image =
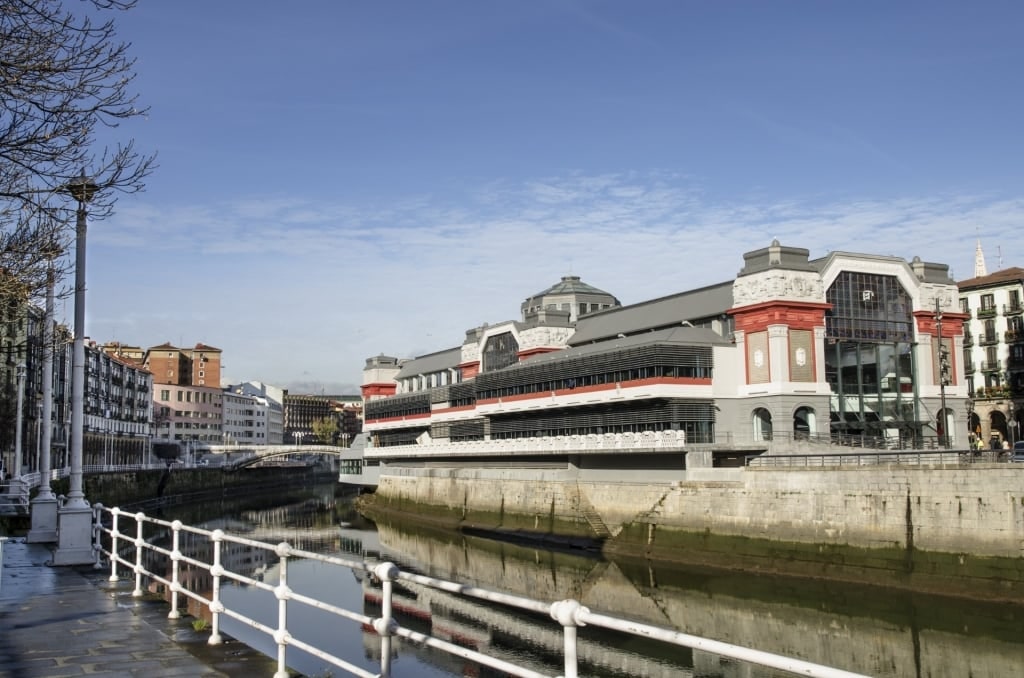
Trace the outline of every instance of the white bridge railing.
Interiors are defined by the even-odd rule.
[[[547,674],[401,626],[392,615],[394,581],[410,582],[460,596],[548,616],[561,629],[564,661],[563,678],[578,678],[577,628],[588,625],[703,651],[804,676],[827,678],[854,678],[857,674],[779,655],[592,612],[575,600],[544,602],[403,571],[394,564],[352,560],[296,549],[286,543],[270,544],[216,530],[202,529],[97,504],[94,508],[94,536],[98,568],[104,555],[109,561],[111,581],[118,581],[121,572],[134,574],[134,596],[144,595],[144,582],[159,583],[170,591],[170,618],[179,618],[179,597],[184,596],[208,608],[213,619],[209,644],[224,642],[219,629],[224,615],[268,635],[277,645],[277,678],[287,678],[287,648],[296,647],[352,675],[368,678],[388,678],[391,674],[392,640],[395,636],[517,677],[550,678]],[[381,586],[381,616],[374,618],[297,593],[288,583],[288,563],[297,558],[314,560],[365,575]],[[380,638],[380,672],[371,672],[291,635],[288,624],[290,607],[299,605],[308,606],[353,623],[353,629],[372,628]],[[272,592],[278,601],[277,626],[270,626],[227,606],[219,595],[225,580]],[[226,568],[224,556],[240,546],[266,551],[267,561],[277,558],[278,581],[272,584]],[[208,578],[191,576],[202,570],[213,580],[209,592],[189,589],[190,583]],[[194,535],[209,541],[202,548],[182,547],[182,535],[190,538]],[[171,564],[160,569],[163,574],[149,570],[144,563],[163,557]],[[170,547],[158,546],[152,538],[155,531],[170,536]],[[201,559],[198,554],[208,554],[209,561]]]
[[[416,444],[366,448],[365,458],[378,458],[418,456],[423,457],[459,454],[515,455],[520,454],[555,453],[571,451],[609,451],[651,449],[659,449],[683,451],[688,443],[685,431],[668,430],[635,432],[534,437],[452,442],[432,441],[422,444]]]

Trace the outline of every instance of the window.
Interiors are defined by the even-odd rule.
[[[518,343],[512,333],[508,332],[487,338],[482,357],[484,371],[498,370],[518,362]]]
[[[170,399],[170,393],[169,389],[163,389],[161,390],[160,399],[162,401],[169,401]]]
[[[984,335],[981,340],[988,342],[995,342],[997,338],[995,326],[995,320],[990,318],[984,321]]]
[[[981,310],[995,310],[994,294],[985,294],[981,296]]]

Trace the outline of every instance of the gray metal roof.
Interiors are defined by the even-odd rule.
[[[457,367],[461,361],[461,346],[410,359],[404,362],[395,378],[399,380],[419,375],[434,373]]]
[[[971,278],[958,283],[958,286],[961,291],[1005,286],[1024,283],[1024,269],[1017,267],[1006,268],[984,276]]]
[[[605,353],[611,350],[657,344],[676,343],[690,346],[697,345],[731,345],[730,341],[709,328],[680,326],[627,336],[599,342],[573,346],[563,350],[532,356],[515,364],[520,365],[557,361]]]
[[[809,250],[802,248],[782,246],[776,238],[769,247],[751,251],[744,254],[744,267],[739,271],[738,277],[777,268],[801,271],[816,271],[814,267],[808,260]]]
[[[589,294],[609,296],[614,296],[606,292],[581,281],[580,276],[569,276],[563,276],[559,282],[543,291],[530,296],[529,299],[550,295],[569,294]]]
[[[829,266],[833,260],[839,257],[844,257],[869,261],[872,260],[900,264],[905,267],[916,277],[920,280],[927,283],[952,285],[956,284],[949,274],[949,264],[926,262],[915,256],[909,263],[901,257],[890,255],[880,255],[835,251],[825,256],[809,262],[820,272]]]
[[[722,283],[631,305],[601,311],[583,316],[577,321],[577,330],[568,343],[573,346],[616,337],[620,334],[630,334],[677,325],[684,321],[695,321],[719,317],[733,307],[733,280]]]

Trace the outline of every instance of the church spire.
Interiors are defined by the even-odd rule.
[[[987,276],[987,270],[980,240],[978,238],[976,247],[975,256],[974,276],[975,278]]]

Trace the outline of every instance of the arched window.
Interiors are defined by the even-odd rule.
[[[991,437],[997,437],[1001,440],[1005,439],[1009,439],[1008,422],[1005,413],[994,408],[989,414]]]
[[[812,434],[816,432],[816,417],[814,409],[809,407],[804,406],[799,408],[794,412],[793,421],[793,427],[794,437],[807,439]]]
[[[772,439],[772,419],[771,414],[766,408],[759,408],[753,411],[752,427],[753,425],[753,440],[758,441],[767,441]]]
[[[940,445],[947,447],[952,444],[955,438],[955,428],[952,424],[953,420],[953,412],[948,408],[936,414],[936,430]]]

